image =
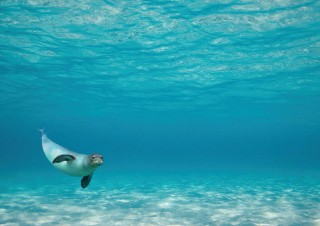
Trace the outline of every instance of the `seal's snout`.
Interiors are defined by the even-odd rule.
[[[93,166],[99,166],[103,164],[103,156],[98,154],[95,154],[91,156],[91,161]]]
[[[97,159],[94,161],[96,164],[97,165],[102,165],[103,164],[103,160],[101,159]]]

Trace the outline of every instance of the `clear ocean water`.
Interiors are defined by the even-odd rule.
[[[320,225],[320,2],[309,0],[236,1],[226,0],[209,1],[173,0],[148,1],[140,0],[125,1],[53,0],[1,0],[0,8],[0,225],[229,225]],[[81,177],[72,177],[56,170],[46,159],[41,146],[40,133],[36,128],[44,128],[51,139],[68,149],[85,154],[100,153],[105,157],[104,165],[97,169],[89,186],[83,190],[80,185]]]

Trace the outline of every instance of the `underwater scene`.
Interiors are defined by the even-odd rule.
[[[320,1],[312,0],[238,0],[195,1],[189,0],[135,0],[129,1],[87,0],[1,0],[0,6],[0,225],[10,226],[19,225],[157,225],[164,226],[265,225],[320,226]]]

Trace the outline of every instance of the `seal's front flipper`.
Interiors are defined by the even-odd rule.
[[[87,176],[86,176],[82,178],[81,183],[82,188],[86,188],[89,184],[92,178],[92,174]]]
[[[70,161],[75,160],[75,157],[71,155],[60,155],[56,157],[53,161],[53,163],[60,163],[64,161],[68,161],[66,162]]]

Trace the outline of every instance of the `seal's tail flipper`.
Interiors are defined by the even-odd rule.
[[[44,135],[45,134],[44,129],[45,131],[45,128],[41,129],[36,128],[38,129],[37,130],[41,132],[41,135]]]

